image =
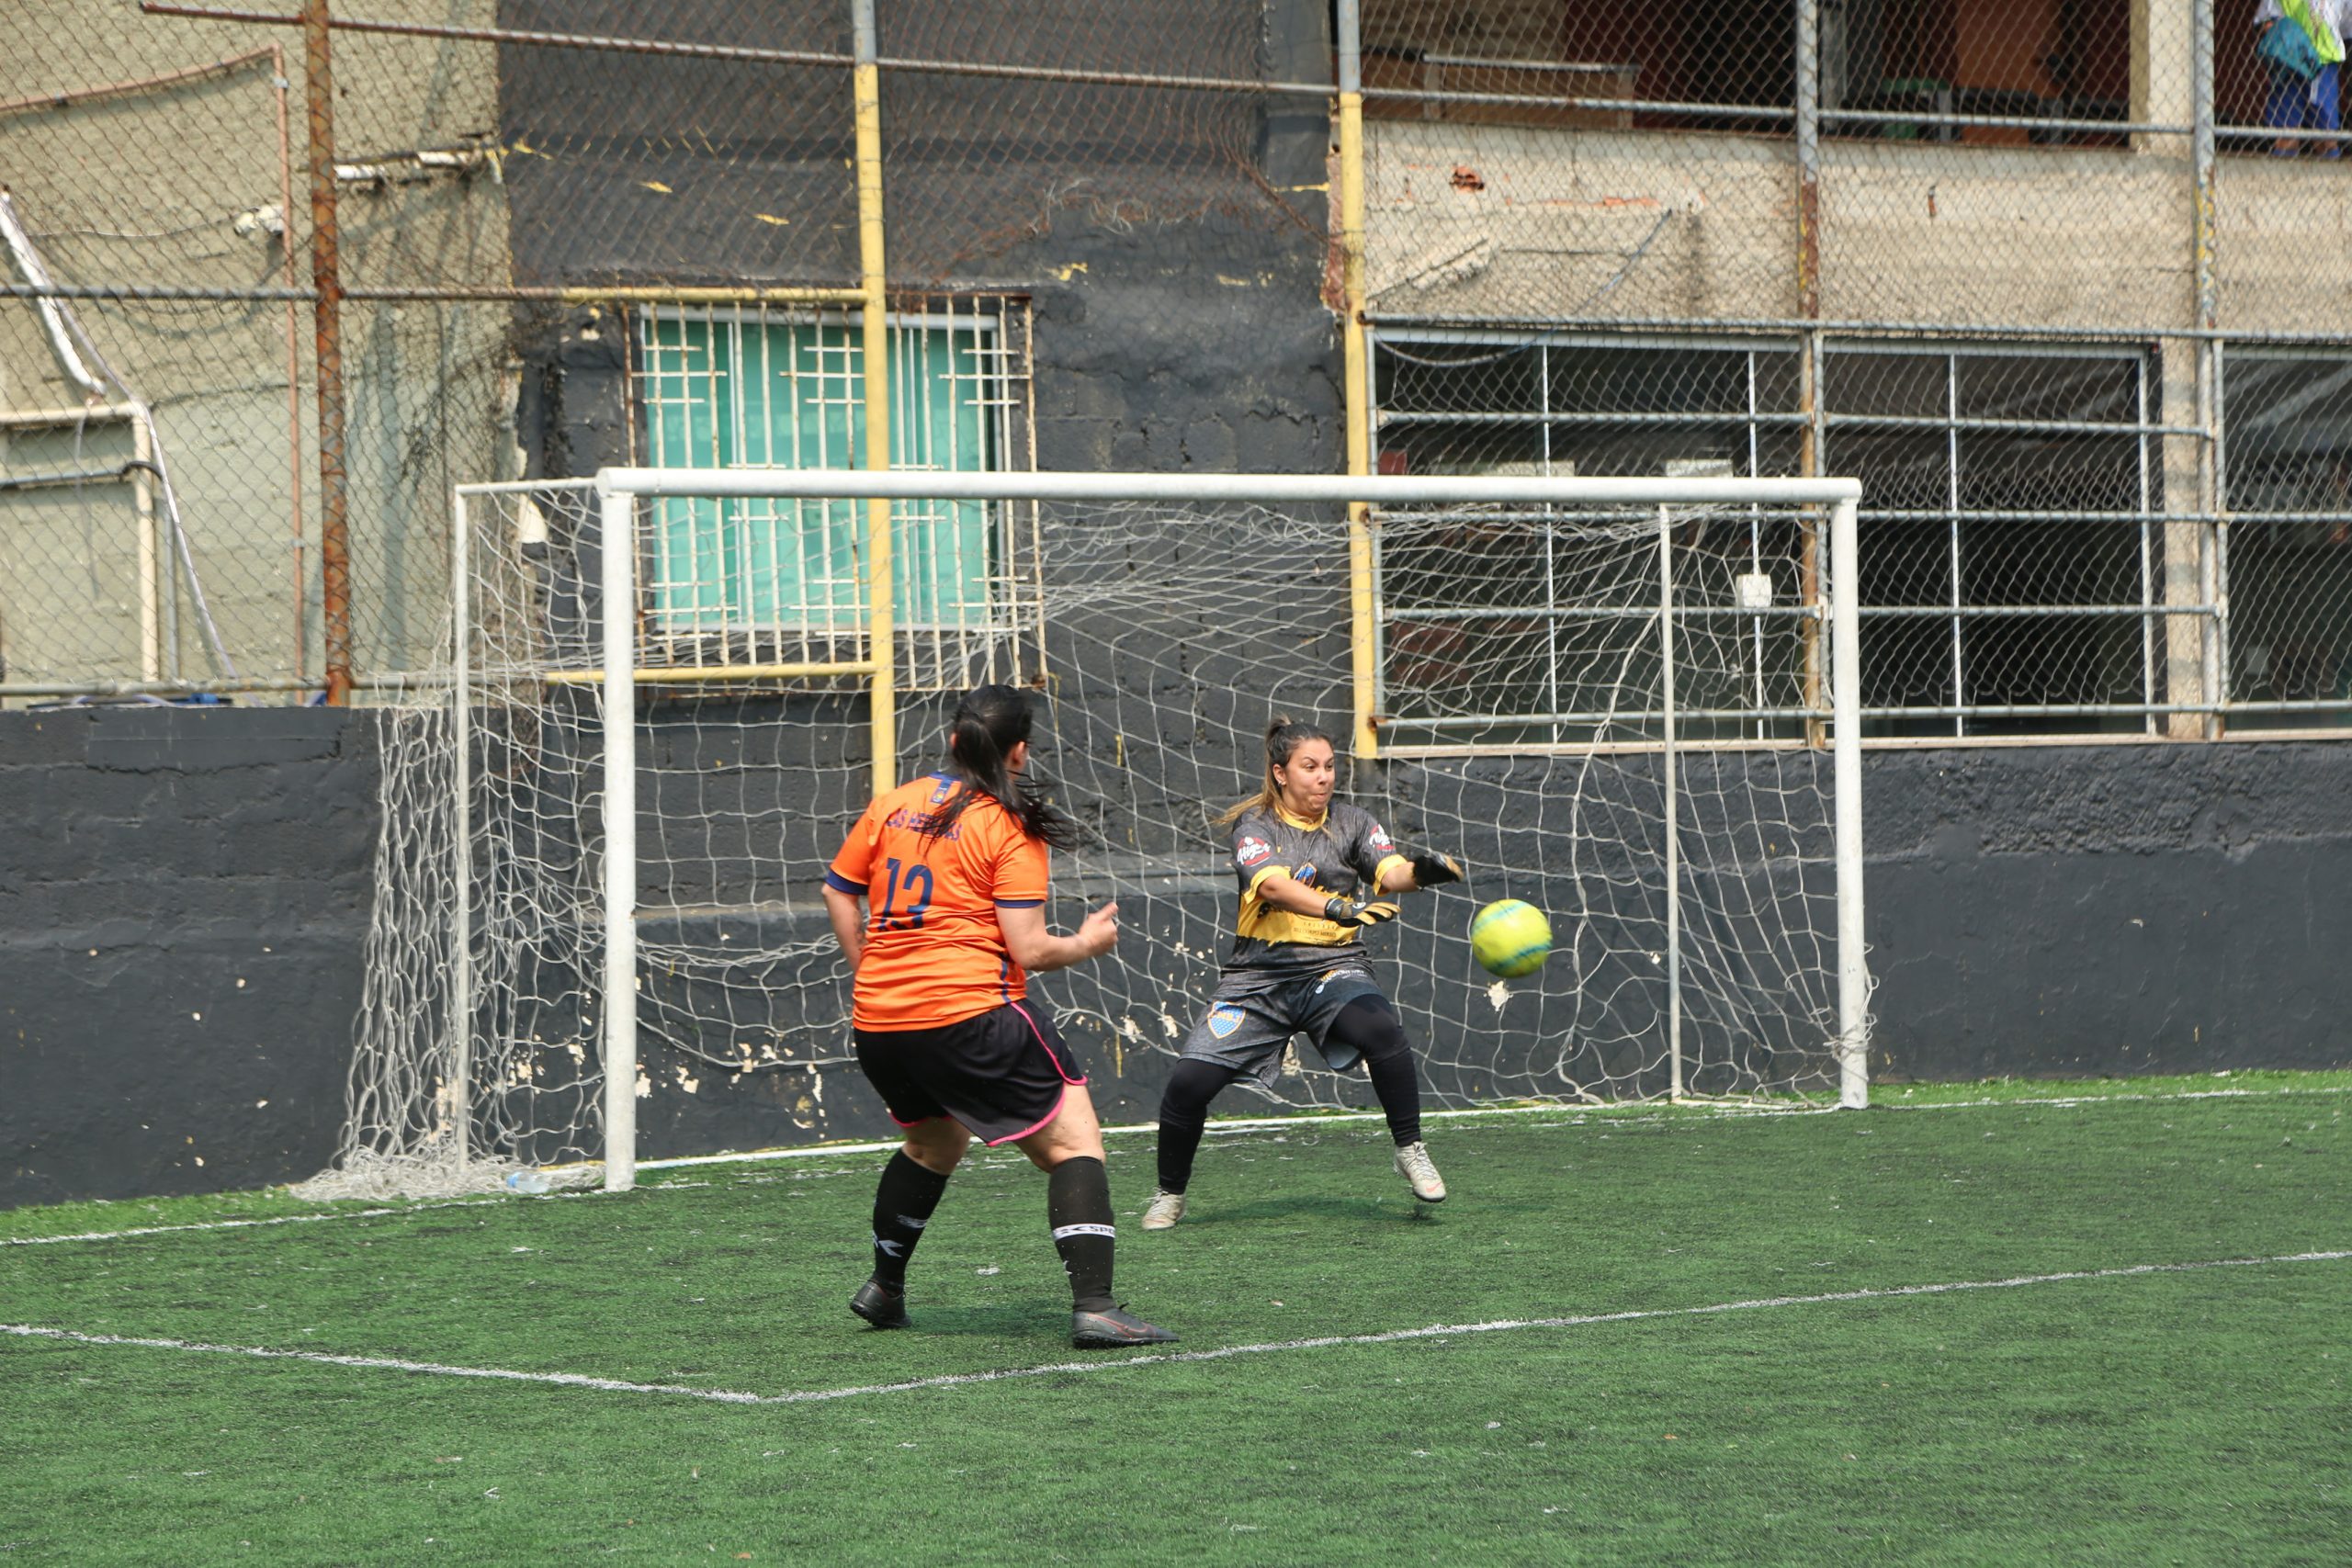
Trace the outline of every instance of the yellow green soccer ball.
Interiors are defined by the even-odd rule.
[[[1522,900],[1508,899],[1487,905],[1475,918],[1469,930],[1473,952],[1477,963],[1488,972],[1508,978],[1521,978],[1541,968],[1552,946],[1552,927],[1544,912]]]

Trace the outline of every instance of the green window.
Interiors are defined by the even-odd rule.
[[[656,468],[864,468],[864,333],[857,318],[798,319],[760,314],[650,312],[642,318],[640,375],[648,456]],[[650,629],[669,636],[764,631],[854,634],[865,620],[865,505],[854,501],[669,498],[657,502],[643,571]],[[893,318],[890,381],[892,467],[901,468],[978,472],[1001,466],[1001,373],[992,319]],[[894,608],[903,629],[979,627],[989,622],[994,536],[987,502],[899,502],[894,509]]]

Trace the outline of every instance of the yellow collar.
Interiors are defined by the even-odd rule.
[[[1329,808],[1320,816],[1310,819],[1295,815],[1277,801],[1273,808],[1274,813],[1281,821],[1301,830],[1314,830],[1322,827],[1329,820]]]

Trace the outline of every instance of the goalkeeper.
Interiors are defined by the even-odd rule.
[[[1277,717],[1266,732],[1266,773],[1261,791],[1219,818],[1233,827],[1232,855],[1240,892],[1237,942],[1225,963],[1209,1010],[1185,1039],[1159,1106],[1159,1188],[1141,1221],[1144,1230],[1164,1230],[1179,1222],[1210,1103],[1224,1088],[1248,1075],[1272,1087],[1290,1036],[1303,1032],[1335,1071],[1363,1062],[1396,1145],[1395,1168],[1422,1202],[1442,1202],[1447,1190],[1421,1139],[1419,1076],[1401,1021],[1371,972],[1360,937],[1363,930],[1396,917],[1399,906],[1383,896],[1462,880],[1459,863],[1442,853],[1405,857],[1369,812],[1332,798],[1337,776],[1331,737],[1315,727]]]
[[[908,1261],[975,1134],[992,1146],[1011,1142],[1047,1176],[1049,1225],[1073,1292],[1072,1343],[1085,1348],[1166,1342],[1177,1337],[1127,1314],[1111,1297],[1115,1230],[1099,1126],[1082,1070],[1041,1001],[1027,995],[1026,974],[1058,969],[1106,953],[1117,941],[1115,903],[1093,911],[1072,937],[1051,935],[1046,922],[1049,845],[1070,847],[1076,826],[1023,785],[1033,716],[1025,695],[1011,686],[983,685],[964,697],[952,722],[946,769],[883,795],[870,804],[827,872],[823,895],[832,927],[854,973],[853,1024],[857,1061],[905,1137],[880,1177],[873,1212],[874,1272],[851,1300],[851,1311],[878,1329],[905,1328]]]

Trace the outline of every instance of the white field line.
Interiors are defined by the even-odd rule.
[[[1737,1120],[1841,1114],[1836,1105],[1778,1106],[1758,1102],[1690,1102],[1669,1108],[1573,1102],[1548,1102],[1530,1105],[1424,1111],[1424,1121],[1539,1114],[1592,1117],[1610,1124],[1634,1124],[1694,1116]],[[503,1195],[377,1207],[37,1236],[0,1237],[0,1246],[16,1247],[118,1240],[180,1233],[232,1230],[401,1215],[445,1208],[503,1205],[516,1200]],[[2352,1093],[2352,1085],[2269,1089],[2226,1089],[2157,1094],[2135,1093],[2017,1099],[1986,1097],[1969,1100],[1890,1105],[1889,1109],[1913,1111],[2021,1107],[2072,1108],[2107,1104],[2227,1099],[2267,1100]],[[639,1162],[639,1171],[886,1153],[900,1147],[897,1140],[852,1144],[829,1144]],[[1296,1133],[1329,1124],[1381,1121],[1384,1114],[1374,1111],[1212,1121],[1204,1131],[1213,1135],[1269,1131]],[[1104,1135],[1157,1132],[1156,1122],[1103,1127]],[[602,1193],[590,1190],[529,1195],[536,1199],[596,1197]]]
[[[90,1334],[28,1325],[0,1325],[0,1335],[95,1346],[124,1346],[472,1379],[584,1388],[603,1392],[672,1395],[733,1404],[794,1404],[1161,1364],[1206,1362],[1254,1355],[1544,1329],[1566,1329],[1625,1322],[1713,1315],[1771,1309],[2023,1288],[2054,1283],[2352,1259],[2352,1249],[2156,1264],[1743,1300],[1698,1306],[1435,1325],[1361,1335],[1320,1337],[1183,1352],[1155,1352],[873,1384],[768,1394],[601,1378],[579,1374],[457,1366],[408,1359],[225,1345],[170,1338]]]
[[[126,1228],[121,1230],[0,1238],[0,1245],[14,1247],[37,1246],[75,1242],[96,1242],[189,1232],[220,1231],[409,1214],[440,1209],[505,1204],[510,1200],[495,1196],[469,1199],[447,1200],[356,1210],[336,1210],[272,1216]]]

